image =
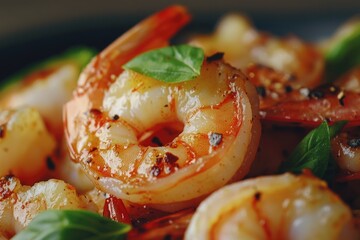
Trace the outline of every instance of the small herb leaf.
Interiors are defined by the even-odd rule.
[[[314,174],[321,178],[323,178],[336,168],[336,165],[331,155],[330,143],[330,139],[336,136],[343,128],[347,123],[347,121],[339,121],[330,126],[325,122],[324,122],[318,127],[307,134],[301,142],[297,145],[295,149],[292,153],[287,161],[283,163],[280,170],[285,172],[286,171],[290,171],[299,173],[306,168],[311,169]]]
[[[326,64],[326,76],[329,81],[332,81],[336,79],[342,74],[354,67],[358,66],[360,63],[360,21],[354,22],[351,28],[347,28],[348,33],[341,36],[334,42],[326,52],[325,56]]]
[[[300,172],[306,168],[311,169],[313,173],[319,177],[323,177],[325,173],[328,166],[330,154],[330,132],[329,127],[325,121],[320,126],[308,133],[301,142],[297,145],[295,149],[290,156],[288,160],[282,165],[281,170],[284,171]]]
[[[188,45],[178,45],[158,49],[146,52],[134,58],[123,66],[123,68],[128,69],[164,82],[170,83],[174,83],[186,81],[193,79],[200,75],[201,68],[204,58],[204,53],[202,49]]]
[[[95,240],[104,239],[126,239],[126,234],[131,228],[132,226],[116,222],[92,212],[80,210],[50,210],[41,213],[36,217],[33,220],[27,227],[13,238],[15,240],[46,240],[55,239],[59,240],[66,239],[91,239]]]

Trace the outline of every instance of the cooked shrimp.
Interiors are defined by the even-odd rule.
[[[324,69],[324,61],[322,56],[312,45],[305,43],[293,36],[281,39],[259,32],[251,25],[250,21],[243,16],[235,14],[230,14],[223,18],[220,22],[214,34],[207,36],[196,36],[191,39],[190,43],[203,48],[207,54],[212,54],[216,52],[224,52],[225,60],[234,66],[243,69],[247,68],[249,64],[255,63],[264,65],[286,74],[291,81],[287,82],[294,88],[299,88],[299,86],[310,87],[314,87],[319,84],[322,78]]]
[[[40,182],[31,187],[21,185],[20,181],[14,177],[8,177],[0,178],[0,236],[2,235],[8,239],[26,227],[37,214],[43,211],[51,209],[78,209],[80,208],[94,211],[98,211],[98,210],[95,204],[85,198],[78,196],[74,188],[70,185],[60,180],[49,180],[45,182]]]
[[[43,118],[50,132],[57,137],[63,136],[62,108],[63,104],[71,98],[73,89],[75,89],[80,69],[75,64],[67,63],[36,71],[28,76],[19,84],[12,85],[1,93],[0,104],[1,108],[14,109],[25,106],[32,107],[38,110]]]
[[[55,149],[55,140],[52,135],[48,132],[40,115],[35,109],[29,108],[24,108],[14,111],[6,110],[0,111],[0,177],[9,174],[17,175],[24,183],[33,183],[43,178],[47,172],[47,168],[46,164]]]
[[[186,233],[185,239],[292,239],[358,239],[359,235],[356,231],[350,209],[333,193],[327,188],[326,183],[311,176],[296,176],[288,174],[277,176],[261,177],[247,180],[224,187],[202,202],[191,221]]]
[[[188,17],[181,7],[172,7],[144,21],[120,38],[96,58],[82,75],[75,98],[65,106],[66,119],[66,132],[71,152],[75,160],[81,163],[98,188],[117,197],[134,203],[154,205],[170,212],[194,204],[206,195],[229,182],[241,179],[247,173],[256,152],[259,139],[260,129],[258,114],[258,100],[255,89],[242,73],[219,60],[204,62],[200,76],[193,80],[181,83],[167,84],[131,71],[125,71],[119,76],[119,65],[155,43],[162,43],[180,27]],[[155,141],[155,146],[147,143],[147,135],[152,133],[156,138],[156,132],[166,128],[178,134],[167,142]]]
[[[360,134],[359,129],[352,129],[349,131],[343,132],[337,136],[332,140],[332,152],[340,168],[346,171],[353,172],[360,172]]]

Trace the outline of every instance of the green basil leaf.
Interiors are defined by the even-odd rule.
[[[337,135],[343,128],[348,122],[349,121],[344,120],[342,121],[335,122],[332,126],[329,126],[330,134],[330,139],[331,139]]]
[[[92,212],[81,210],[50,210],[41,213],[33,219],[27,227],[13,238],[13,240],[45,240],[86,239],[98,240],[103,239],[126,239],[126,235],[130,230],[132,226],[116,222]]]
[[[347,121],[339,121],[330,126],[325,122],[324,122],[318,127],[307,134],[301,142],[297,145],[295,149],[292,153],[287,161],[283,163],[281,167],[281,171],[301,172],[305,168],[311,169],[314,174],[321,178],[322,178],[329,174],[336,169],[336,164],[334,160],[331,155],[330,143],[330,139],[336,136],[343,128],[347,123]]]
[[[325,55],[326,69],[326,76],[328,81],[332,81],[336,80],[339,76],[352,68],[360,65],[360,22],[356,22],[350,32],[337,40],[327,51]]]
[[[290,156],[288,160],[284,162],[281,168],[282,171],[290,171],[299,173],[306,168],[311,169],[314,174],[319,177],[323,177],[327,169],[330,155],[330,132],[329,127],[325,121],[320,126],[314,129],[307,134],[301,142],[297,145],[295,149]]]
[[[193,79],[200,75],[201,68],[204,58],[204,53],[202,49],[188,45],[178,45],[158,49],[146,52],[134,58],[123,66],[123,68],[128,69],[164,82],[170,83],[174,83],[186,81]]]

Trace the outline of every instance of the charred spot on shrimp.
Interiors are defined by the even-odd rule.
[[[46,160],[46,164],[48,169],[51,170],[55,170],[56,166],[52,158],[51,157],[47,157]]]
[[[223,59],[224,53],[225,52],[218,52],[206,58],[207,63],[208,62],[211,62]]]
[[[1,125],[0,128],[0,138],[4,138],[5,136],[6,125]]]
[[[209,141],[210,145],[214,147],[220,145],[222,141],[223,135],[220,133],[213,132],[209,134]]]
[[[260,201],[262,195],[261,192],[256,192],[254,195],[254,200],[256,201]]]
[[[183,131],[184,125],[182,122],[169,122],[171,123],[158,124],[147,130],[142,133],[139,137],[139,142],[140,142],[142,146],[158,147],[165,146],[171,144],[175,138],[179,136],[179,134]]]
[[[150,170],[150,172],[151,176],[156,177],[160,175],[161,174],[161,170],[160,167],[159,167],[155,165],[156,166],[152,166]]]

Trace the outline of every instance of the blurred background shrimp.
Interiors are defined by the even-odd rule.
[[[127,32],[96,57],[81,75],[75,98],[65,105],[65,126],[72,157],[81,164],[98,188],[117,197],[135,203],[149,205],[167,211],[175,211],[182,208],[195,205],[206,195],[227,183],[241,179],[248,171],[257,149],[260,132],[257,95],[255,89],[240,71],[223,62],[220,57],[210,57],[204,61],[199,77],[187,82],[170,84],[130,71],[121,72],[121,65],[147,49],[164,45],[168,40],[188,19],[187,11],[176,5],[148,18]],[[164,139],[160,133],[169,128],[171,133]]]
[[[303,175],[297,176],[289,174],[261,177],[242,181],[220,189],[202,202],[192,219],[186,233],[185,239],[303,239],[359,239],[360,233],[356,230],[350,209],[327,187],[326,183],[312,176]]]
[[[27,226],[36,215],[43,211],[53,209],[86,209],[92,211],[102,213],[102,205],[101,205],[94,194],[82,195],[81,196],[77,194],[75,188],[61,180],[52,179],[47,181],[39,182],[30,187],[31,186],[22,185],[18,179],[12,176],[8,176],[0,178],[0,233],[4,238],[8,239]]]
[[[253,27],[249,20],[245,16],[238,14],[229,14],[220,21],[214,33],[207,36],[201,35],[190,38],[190,43],[203,48],[207,54],[213,54],[216,52],[224,52],[224,59],[232,65],[245,71],[251,64],[259,64],[275,70],[285,75],[282,82],[297,90],[300,87],[313,87],[319,84],[322,80],[324,68],[324,60],[322,54],[313,45],[304,42],[295,36],[291,36],[284,38],[278,38],[259,31]]]
[[[91,58],[94,54],[94,49],[79,47],[69,50],[59,55],[38,63],[7,79],[2,82],[0,94],[1,122],[0,157],[0,176],[11,174],[16,176],[24,184],[31,184],[51,177],[62,179],[74,185],[81,191],[91,190],[92,185],[76,164],[70,160],[66,144],[63,138],[62,108],[64,103],[71,98],[73,89],[75,89],[78,77],[82,68]]]

